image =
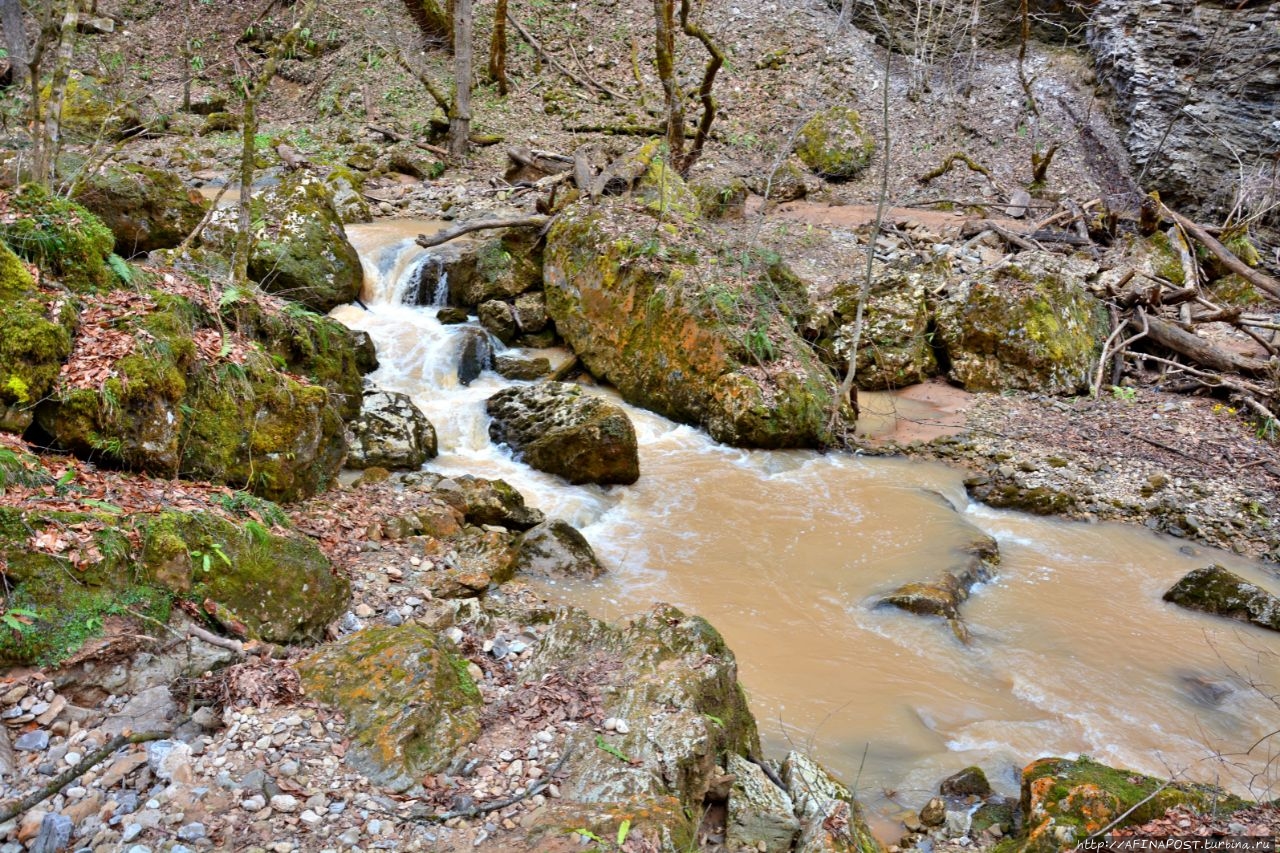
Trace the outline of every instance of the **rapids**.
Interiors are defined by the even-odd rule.
[[[747,451],[717,445],[698,430],[628,406],[641,442],[641,480],[632,487],[574,487],[526,467],[489,441],[483,401],[509,382],[488,371],[464,388],[453,371],[460,327],[437,323],[434,308],[400,304],[400,294],[433,268],[411,237],[440,228],[439,223],[399,221],[352,226],[348,231],[365,264],[364,305],[338,308],[334,317],[373,336],[382,366],[371,378],[382,387],[410,394],[437,428],[442,455],[427,466],[435,472],[505,478],[532,504],[579,525],[611,572],[602,581],[547,587],[547,595],[611,618],[665,600],[707,617],[727,638],[770,753],[804,745],[852,785],[891,835],[890,817],[927,799],[941,778],[971,763],[982,766],[1000,790],[1016,795],[1020,766],[1041,755],[1084,755],[1151,774],[1218,782],[1246,795],[1267,796],[1249,776],[1280,749],[1270,741],[1247,756],[1233,756],[1280,726],[1280,708],[1265,695],[1280,692],[1280,636],[1166,605],[1160,595],[1183,573],[1213,561],[1275,587],[1265,568],[1233,556],[1118,525],[1065,523],[969,503],[958,472],[940,465],[832,453]],[[971,524],[1000,541],[1000,575],[962,606],[975,643],[962,648],[942,622],[867,606],[871,598],[909,580],[925,579],[948,567]]]

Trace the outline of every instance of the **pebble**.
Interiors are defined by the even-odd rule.
[[[353,612],[357,618],[366,619],[374,615],[375,611],[370,605],[362,602],[355,607]]]
[[[203,823],[199,822],[191,822],[180,827],[177,832],[178,838],[184,841],[196,841],[206,836],[206,829]]]
[[[299,804],[297,798],[292,795],[286,794],[278,794],[271,797],[270,801],[270,805],[273,810],[286,813],[290,813],[297,810]]]
[[[16,739],[13,743],[14,748],[20,751],[44,751],[48,747],[50,735],[48,731],[41,729],[37,729],[23,734]]]
[[[305,824],[312,827],[318,826],[322,821],[322,817],[314,811],[310,809],[305,809],[300,816],[300,820]]]
[[[241,801],[241,807],[245,810],[253,812],[259,811],[266,806],[266,798],[261,794],[256,794]]]
[[[143,829],[142,825],[137,823],[130,823],[125,828],[121,836],[121,843],[128,843],[134,840],[142,833]]]
[[[78,752],[71,751],[66,753],[64,760],[67,765],[73,766],[79,763],[83,756]]]

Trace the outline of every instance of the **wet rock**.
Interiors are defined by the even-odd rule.
[[[814,172],[830,179],[843,180],[855,177],[867,167],[875,150],[874,139],[866,129],[858,112],[850,108],[835,106],[818,112],[802,127],[796,139],[796,155]]]
[[[296,665],[309,697],[338,707],[346,715],[352,744],[346,758],[353,767],[377,783],[401,792],[416,787],[424,775],[445,769],[457,751],[480,735],[481,696],[466,671],[465,663],[439,644],[435,633],[415,624],[372,628],[347,636],[313,654]]]
[[[552,370],[549,359],[542,357],[531,359],[505,354],[497,356],[495,367],[496,372],[505,378],[515,380],[533,381],[548,375]]]
[[[1030,853],[1050,853],[1073,848],[1079,840],[1118,821],[1116,827],[1134,826],[1162,816],[1175,805],[1229,812],[1244,806],[1243,801],[1209,786],[1173,783],[1127,770],[1112,768],[1083,757],[1074,761],[1060,758],[1043,758],[1028,765],[1022,773],[1021,806],[1026,822],[1026,839],[1024,849]]]
[[[527,530],[545,521],[545,515],[538,509],[526,506],[522,494],[503,480],[488,480],[465,475],[452,479],[441,480],[435,486],[435,494],[463,513],[467,522],[476,525],[498,525],[520,531]]]
[[[200,193],[186,187],[174,172],[132,164],[105,167],[84,177],[75,190],[74,198],[99,217],[114,235],[116,253],[126,257],[179,245],[203,218],[207,205]]]
[[[434,427],[407,394],[380,390],[364,393],[361,414],[348,425],[352,435],[346,465],[358,469],[380,467],[394,470],[419,468],[426,460],[437,456],[437,441]]]
[[[993,792],[982,768],[975,766],[970,766],[944,779],[940,785],[939,791],[944,796],[956,796],[961,797],[968,796],[987,797]]]
[[[938,797],[934,797],[929,800],[921,810],[919,816],[920,822],[926,827],[934,827],[941,826],[945,820],[946,810],[946,804],[944,800]]]
[[[534,229],[514,229],[499,236],[473,241],[469,244],[460,244],[454,255],[444,253],[449,281],[449,304],[471,307],[492,300],[507,300],[540,286],[542,279],[542,253],[538,231]]]
[[[776,786],[757,765],[737,755],[729,755],[726,769],[735,777],[728,804],[728,820],[726,828],[726,843],[730,849],[752,849],[768,851],[791,851],[793,842],[800,831],[800,823],[796,816],[794,805],[787,793]]]
[[[453,307],[442,307],[437,313],[437,320],[443,325],[456,325],[468,322],[469,316],[465,308]]]
[[[503,344],[510,344],[515,338],[518,331],[515,312],[512,306],[507,302],[496,300],[490,300],[478,305],[478,317],[481,325]]]
[[[651,216],[610,198],[591,208],[572,206],[560,214],[548,235],[544,271],[547,309],[558,330],[593,375],[610,381],[627,401],[683,422],[703,425],[717,441],[740,446],[772,448],[818,446],[828,443],[837,386],[828,371],[814,363],[796,335],[751,326],[743,313],[716,311],[706,293],[714,290],[730,306],[752,299],[741,279],[708,282],[704,245],[654,227]]]
[[[469,328],[463,330],[457,352],[457,373],[459,384],[468,386],[485,370],[489,369],[493,366],[494,350],[489,334],[483,329]]]
[[[1097,270],[1091,263],[1042,254],[1022,253],[1011,263],[948,282],[936,305],[937,334],[950,363],[949,376],[969,391],[995,391],[1026,389],[1052,395],[1074,394],[1087,389],[1109,326],[1105,308],[1085,288],[1085,277]]]
[[[1164,594],[1164,600],[1191,609],[1251,623],[1280,632],[1280,598],[1218,565],[1212,565],[1188,573]]]
[[[540,292],[525,293],[517,296],[514,305],[515,319],[520,332],[527,335],[540,333],[546,329],[549,322],[546,306],[545,293]]]
[[[537,385],[504,389],[488,399],[486,408],[492,419],[489,429],[491,440],[509,445],[531,467],[561,476],[571,483],[632,484],[639,478],[638,446],[634,428],[624,410],[600,397],[584,393],[580,387],[566,383],[546,382]]]
[[[796,845],[796,853],[879,853],[881,848],[866,823],[861,806],[854,798],[850,789],[832,776],[806,754],[794,751],[786,757],[781,773],[801,824],[801,834]]]
[[[969,632],[962,620],[958,609],[960,604],[967,599],[974,586],[989,581],[994,575],[994,567],[1000,558],[996,541],[974,529],[974,540],[959,551],[961,562],[952,570],[940,573],[934,580],[905,584],[875,603],[875,607],[892,606],[919,615],[939,616],[947,620],[953,631],[962,642],[969,642]]]
[[[561,519],[553,518],[524,533],[518,541],[514,569],[517,574],[531,574],[546,577],[573,577],[595,579],[605,571],[584,536],[574,527]]]

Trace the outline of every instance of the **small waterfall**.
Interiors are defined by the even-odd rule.
[[[394,284],[397,302],[407,305],[426,307],[445,307],[448,303],[449,291],[448,272],[443,258],[428,252],[419,255]]]

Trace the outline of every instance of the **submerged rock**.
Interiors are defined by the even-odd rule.
[[[414,623],[398,627],[371,628],[345,637],[296,664],[308,697],[337,707],[345,714],[352,743],[346,761],[376,783],[400,792],[416,788],[425,775],[442,771],[458,751],[479,736],[482,700],[467,671],[466,662],[441,645],[434,633]]]
[[[994,539],[975,530],[975,539],[959,551],[963,562],[951,570],[943,572],[931,581],[907,583],[877,601],[875,607],[891,606],[919,615],[940,616],[946,620],[959,640],[968,643],[970,634],[959,613],[959,605],[968,598],[973,587],[994,577],[994,566],[999,560],[998,546]]]
[[[457,352],[457,373],[459,384],[467,387],[485,370],[492,368],[494,357],[493,345],[489,335],[485,330],[476,328],[463,329]]]
[[[573,577],[595,579],[605,572],[590,545],[580,531],[562,519],[553,518],[525,532],[518,541],[515,562],[515,571],[519,574],[530,574],[548,577]]]
[[[970,766],[948,777],[941,782],[939,789],[940,793],[945,796],[970,796],[987,797],[993,792],[984,771],[980,767]]]
[[[580,387],[565,383],[547,382],[536,385],[504,389],[488,399],[486,409],[493,419],[488,430],[493,441],[508,444],[531,467],[561,476],[571,483],[633,484],[640,475],[637,440],[634,428],[624,410],[600,397],[583,393]]]
[[[375,467],[390,469],[418,469],[426,460],[437,456],[437,439],[433,425],[406,394],[379,390],[364,393],[361,414],[348,425],[352,435],[346,465],[351,468],[360,469]]]
[[[1188,573],[1164,594],[1164,600],[1191,609],[1252,623],[1271,630],[1280,631],[1280,598],[1218,565],[1212,565]]]

